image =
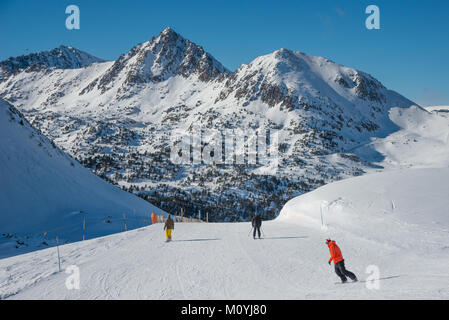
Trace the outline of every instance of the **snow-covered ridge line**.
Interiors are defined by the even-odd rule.
[[[42,68],[71,69],[76,69],[85,67],[93,63],[98,63],[105,62],[105,60],[93,56],[87,53],[70,46],[62,45],[51,50],[15,57],[11,57],[5,60],[0,62],[0,82],[11,75],[16,74],[21,71],[26,70],[29,72],[38,70]]]

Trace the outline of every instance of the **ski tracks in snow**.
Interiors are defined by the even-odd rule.
[[[250,265],[257,269],[260,278],[258,284],[264,292],[277,291],[281,287],[284,291],[286,286],[287,287],[294,291],[298,290],[290,282],[282,276],[282,273],[276,264],[276,258],[273,257],[273,254],[277,256],[276,252],[281,248],[273,249],[263,245],[270,239],[258,239],[244,238],[240,236],[238,241],[239,247],[244,254],[250,261]],[[266,252],[268,255],[260,255],[260,252]],[[251,249],[258,251],[255,255]],[[270,286],[274,284],[276,285],[274,287]],[[246,249],[250,246],[250,250]]]
[[[362,282],[366,265],[375,264],[381,268],[381,276],[401,274],[401,278],[382,282],[380,290],[367,290],[364,285],[335,286],[334,282],[338,280],[333,267],[328,265],[329,252],[324,243],[325,235],[320,231],[293,224],[274,221],[262,223],[266,238],[253,240],[248,234],[250,223],[185,223],[176,225],[173,242],[166,244],[161,224],[134,231],[62,246],[63,269],[73,264],[80,268],[81,290],[69,290],[64,286],[68,275],[63,272],[58,273],[55,248],[51,248],[31,254],[0,260],[0,295],[4,299],[197,299],[333,299],[396,298],[398,290],[406,292],[408,297],[447,296],[449,291],[445,290],[449,279],[440,277],[446,272],[444,263],[436,265],[431,256],[426,263],[414,268],[414,274],[410,276],[411,281],[403,281],[401,271],[405,267],[413,266],[419,257],[375,241],[368,241],[354,235],[338,235],[349,270],[354,271]],[[435,276],[430,278],[422,278],[430,269]]]

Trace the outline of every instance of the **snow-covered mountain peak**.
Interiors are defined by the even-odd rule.
[[[11,57],[4,61],[0,62],[0,82],[10,76],[18,73],[24,70],[31,71],[36,71],[42,68],[71,69],[76,69],[85,67],[96,62],[104,62],[105,60],[96,57],[70,46],[62,45],[49,51],[45,51],[16,57]]]
[[[227,69],[200,46],[184,38],[172,29],[168,27],[161,32],[157,37],[146,43],[142,46],[145,60],[140,60],[151,64],[150,66],[155,76],[162,76],[165,70],[167,75],[174,74],[178,74],[187,77],[194,73],[198,74],[199,80],[208,81],[213,79],[221,73],[230,73]]]
[[[305,103],[309,105],[317,104],[317,100],[327,100],[327,104],[356,104],[365,103],[369,104],[376,103],[382,105],[387,104],[388,90],[377,80],[368,74],[355,69],[349,68],[322,57],[309,55],[301,52],[281,48],[269,54],[258,57],[247,65],[243,65],[234,72],[226,83],[226,87],[219,96],[219,100],[225,100],[232,92],[237,99],[249,102],[260,98],[264,102],[268,103],[272,107],[277,104],[281,103],[291,109],[296,108]]]
[[[275,75],[283,79],[295,77],[310,82],[313,86],[314,79],[320,78],[326,82],[336,82],[341,86],[348,89],[355,87],[362,82],[372,82],[376,88],[381,89],[385,88],[381,83],[371,76],[358,70],[346,67],[323,57],[317,56],[312,56],[302,52],[282,48],[269,54],[256,58],[245,68],[250,72],[256,72],[267,74]]]
[[[168,39],[169,38],[183,38],[182,36],[175,31],[170,27],[166,27],[165,29],[161,31],[157,37],[160,38]]]
[[[267,67],[278,68],[282,66],[283,64],[294,70],[302,70],[302,68],[306,68],[310,69],[310,65],[311,66],[315,64],[321,67],[326,67],[326,65],[335,65],[335,67],[342,66],[325,58],[316,56],[312,56],[302,52],[290,50],[285,48],[281,48],[271,53],[258,57],[251,62],[248,66],[262,66]],[[279,71],[285,71],[284,69]]]
[[[83,94],[90,91],[96,87],[103,93],[108,90],[117,83],[123,86],[132,86],[136,84],[151,83],[156,83],[164,81],[175,76],[181,76],[185,78],[195,75],[200,81],[207,82],[216,79],[222,75],[230,73],[226,68],[211,55],[205,51],[202,47],[184,38],[180,35],[170,28],[165,28],[159,35],[146,42],[137,45],[128,52],[119,57],[109,69],[81,92]]]

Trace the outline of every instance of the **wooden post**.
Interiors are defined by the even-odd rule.
[[[181,206],[181,223],[183,220],[183,209]]]
[[[200,223],[201,219],[200,209],[199,212],[198,219]]]
[[[208,211],[206,214],[206,223],[208,223]]]

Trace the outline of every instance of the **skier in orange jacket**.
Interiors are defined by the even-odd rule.
[[[355,282],[357,281],[357,278],[354,273],[351,272],[345,269],[344,260],[340,249],[337,245],[335,241],[330,239],[326,239],[326,244],[328,245],[331,257],[330,258],[328,262],[330,266],[332,261],[334,262],[335,270],[336,274],[341,278],[342,283],[348,282],[346,277],[348,277]]]

